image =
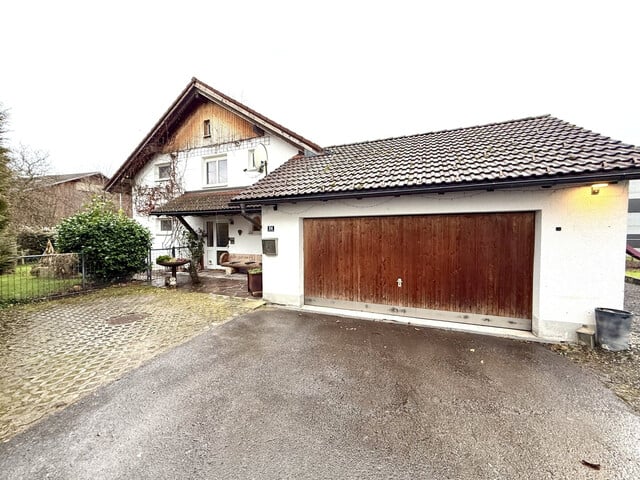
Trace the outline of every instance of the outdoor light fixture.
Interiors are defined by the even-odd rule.
[[[601,188],[607,187],[610,184],[606,183],[598,183],[591,185],[591,193],[592,195],[596,195],[599,194]]]

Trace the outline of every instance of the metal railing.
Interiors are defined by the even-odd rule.
[[[83,255],[71,254],[30,255],[17,257],[13,267],[0,274],[0,305],[16,303],[22,303],[34,300],[67,295],[81,292],[96,285],[87,269]]]

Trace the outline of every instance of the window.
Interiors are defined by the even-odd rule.
[[[163,233],[170,233],[172,230],[172,220],[170,219],[161,219],[159,220],[160,224],[160,231]]]
[[[227,161],[226,157],[222,157],[218,158],[205,160],[205,181],[207,186],[223,185],[227,184]]]
[[[156,174],[157,180],[167,180],[170,178],[171,174],[171,165],[169,164],[164,164],[160,165],[156,165]]]
[[[247,170],[255,170],[259,167],[256,164],[255,149],[250,149],[248,152],[248,166]]]
[[[209,119],[203,121],[203,136],[204,138],[208,138],[211,137],[211,124]]]

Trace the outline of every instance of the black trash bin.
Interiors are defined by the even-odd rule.
[[[596,341],[603,349],[611,351],[620,351],[629,349],[629,339],[633,314],[627,311],[608,308],[595,308],[596,326]]]

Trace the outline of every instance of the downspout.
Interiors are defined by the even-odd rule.
[[[247,220],[253,225],[257,228],[261,230],[262,225],[249,215],[246,211],[246,205],[243,203],[240,204],[241,211],[240,215]]]

